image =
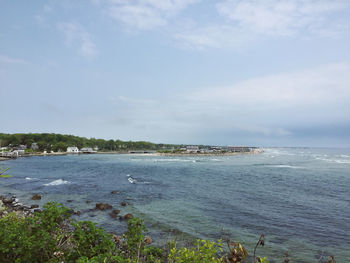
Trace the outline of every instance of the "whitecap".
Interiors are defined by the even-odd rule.
[[[57,179],[59,180],[55,180],[49,183],[43,185],[48,186],[55,186],[64,184],[68,184],[71,182],[60,179]]]
[[[132,178],[133,177],[129,177],[128,180],[129,182],[133,184],[133,183],[137,182],[137,180]]]
[[[296,169],[300,169],[304,167],[299,166],[285,165],[270,165],[270,167],[279,168],[285,168]]]

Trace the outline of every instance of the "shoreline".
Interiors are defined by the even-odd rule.
[[[111,154],[129,155],[138,156],[169,156],[184,157],[188,156],[192,157],[205,156],[229,156],[242,155],[255,154],[259,154],[265,152],[261,149],[257,150],[256,150],[249,152],[236,152],[214,153],[163,153],[159,152],[151,153],[140,153],[122,152],[116,151],[106,152],[84,153],[69,153],[65,152],[43,153],[30,153],[16,157],[17,158],[9,157],[4,157],[0,156],[0,161],[4,161],[9,160],[16,159],[20,157],[47,156],[55,156],[76,155],[99,154],[106,154],[104,155]]]

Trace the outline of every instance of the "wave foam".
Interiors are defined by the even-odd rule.
[[[285,165],[270,165],[270,167],[279,168],[285,168],[296,169],[300,169],[304,167],[299,166]]]
[[[137,182],[137,180],[131,177],[129,177],[128,180],[129,182],[133,184],[133,183]]]
[[[71,182],[60,179],[57,179],[59,180],[56,180],[46,184],[43,185],[48,186],[55,186],[59,185],[68,184]]]

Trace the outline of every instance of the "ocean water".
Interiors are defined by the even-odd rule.
[[[350,262],[350,150],[342,149],[280,148],[264,149],[264,153],[252,155],[218,156],[162,156],[140,155],[76,155],[21,158],[4,162],[4,166],[10,166],[13,178],[1,178],[0,183],[0,194],[14,193],[21,201],[28,204],[37,203],[42,205],[48,201],[58,201],[76,210],[82,211],[81,220],[93,220],[103,226],[109,231],[120,234],[126,230],[126,222],[112,219],[106,211],[91,211],[96,202],[108,202],[116,209],[120,209],[122,214],[131,213],[144,219],[153,238],[159,246],[174,238],[183,243],[198,238],[203,238],[215,240],[227,235],[233,240],[242,242],[251,252],[261,233],[266,235],[266,246],[257,250],[258,255],[268,257],[276,262],[282,262],[283,254],[288,251],[293,262],[321,262],[330,255],[334,255],[338,263]],[[38,202],[30,200],[31,195],[40,192],[44,198]],[[125,200],[128,204],[125,208],[119,204]],[[114,190],[118,190],[119,194],[110,194]]]

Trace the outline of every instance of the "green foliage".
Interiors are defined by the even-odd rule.
[[[74,230],[71,241],[75,249],[70,253],[69,257],[73,259],[79,257],[84,256],[88,258],[92,258],[97,256],[107,258],[111,256],[114,251],[115,253],[116,247],[112,239],[111,234],[106,233],[104,229],[97,227],[95,223],[88,221],[81,221],[83,222],[72,223]]]
[[[93,263],[158,263],[162,262],[177,263],[211,263],[232,262],[239,263],[244,262],[248,253],[239,243],[232,243],[226,239],[229,249],[228,253],[224,251],[222,241],[214,242],[207,240],[197,240],[192,248],[182,247],[178,248],[175,241],[169,242],[169,250],[165,250],[150,245],[151,239],[143,234],[148,230],[141,219],[135,218],[128,220],[128,229],[122,238],[110,235],[103,228],[97,227],[95,223],[88,221],[77,222],[71,218],[71,212],[61,204],[53,203],[47,203],[41,212],[22,218],[13,212],[4,217],[0,218],[0,262],[13,263],[37,263],[46,262],[55,263],[64,262]],[[257,262],[268,263],[267,258],[258,258]]]
[[[142,141],[132,142],[134,141],[108,140],[81,137],[70,135],[66,135],[50,133],[31,133],[25,134],[21,133],[15,134],[8,134],[0,133],[0,138],[1,146],[17,146],[21,144],[31,147],[32,143],[36,142],[40,151],[49,150],[58,151],[66,151],[68,146],[76,146],[79,148],[86,147],[90,147],[92,148],[96,146],[101,150],[106,151],[117,151],[140,150],[157,150],[165,148],[171,148],[175,145],[155,144],[150,142]]]
[[[225,262],[223,257],[220,257],[219,253],[223,252],[223,245],[220,239],[218,242],[214,242],[207,240],[197,240],[193,248],[177,248],[174,242],[170,245],[171,247],[169,255],[169,262],[172,263],[214,263]]]
[[[13,213],[6,217],[0,218],[0,262],[46,262],[50,260],[54,252],[58,250],[57,239],[61,236],[64,229],[63,225],[68,218],[67,209],[60,205],[53,203],[49,203],[43,207],[44,209],[42,213],[37,213],[32,217],[20,218]]]
[[[138,252],[140,248],[138,247],[142,246],[142,242],[143,242],[145,237],[143,233],[147,231],[147,229],[142,220],[138,218],[133,218],[129,220],[128,221],[128,229],[126,233],[124,235],[125,241],[126,239],[126,244],[128,251],[131,256],[135,256]]]

